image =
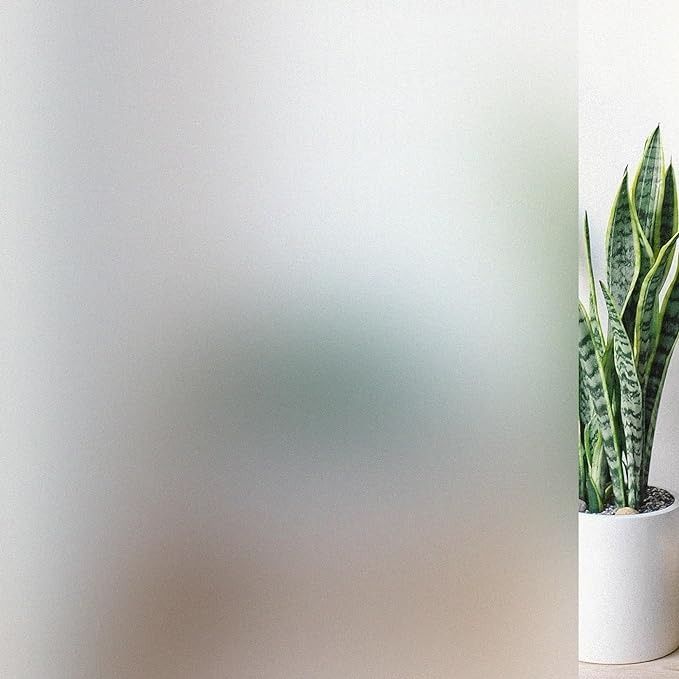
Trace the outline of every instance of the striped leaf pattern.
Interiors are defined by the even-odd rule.
[[[603,354],[605,344],[599,315],[593,271],[591,253],[590,233],[587,213],[585,211],[584,230],[585,249],[589,282],[589,315],[592,328],[595,346],[599,354]]]
[[[609,484],[608,466],[604,452],[601,437],[596,430],[592,441],[593,451],[591,468],[593,477],[602,497],[606,496],[606,488]]]
[[[643,282],[654,264],[654,257],[652,249],[648,241],[639,227],[638,232],[640,247],[640,264],[637,278],[633,289],[628,299],[627,306],[623,314],[623,323],[629,337],[633,338],[635,331],[637,306],[641,293]]]
[[[587,471],[586,467],[584,445],[582,439],[579,442],[578,468],[579,474],[579,499],[587,501],[586,489],[587,479]]]
[[[666,277],[678,234],[674,234],[662,248],[655,263],[644,280],[642,286],[636,314],[636,321],[634,337],[634,348],[638,374],[642,385],[646,383],[650,362],[651,354],[655,347],[657,338],[653,328],[657,318],[657,308],[660,289]]]
[[[627,170],[625,171],[612,212],[606,238],[607,262],[607,284],[616,306],[624,312],[628,298],[632,292],[638,276],[641,263],[641,255],[638,223],[630,201]]]
[[[665,174],[664,183],[663,198],[660,217],[655,233],[653,244],[654,253],[658,253],[663,246],[678,230],[677,192],[674,172],[672,163],[670,163]]]
[[[615,304],[606,288],[601,284],[607,308],[610,327],[614,342],[614,362],[620,385],[620,411],[625,439],[625,454],[624,463],[627,474],[627,499],[630,506],[637,506],[640,500],[637,496],[640,472],[642,465],[643,437],[643,405],[641,387],[638,377],[632,347]]]
[[[601,493],[598,489],[594,482],[591,462],[585,457],[585,462],[587,466],[587,472],[585,489],[588,508],[591,507],[593,512],[601,512],[604,507],[603,498]]]
[[[644,407],[646,424],[644,465],[642,469],[641,483],[644,490],[647,484],[650,461],[660,399],[670,359],[674,349],[679,332],[679,285],[676,275],[665,301],[661,314],[660,329],[657,344],[648,375],[645,391],[645,398]]]
[[[583,306],[579,303],[579,360],[585,387],[597,418],[598,431],[601,437],[603,449],[608,464],[615,501],[618,506],[624,506],[626,502],[625,482],[620,448],[613,425],[613,414],[605,381],[603,367],[594,347],[591,326],[586,311]]]
[[[582,373],[582,367],[579,365],[579,370],[580,374],[579,379],[579,408],[581,431],[583,431],[590,421],[592,416],[592,406],[589,397],[589,393],[586,389]]]
[[[659,125],[646,141],[643,156],[635,178],[632,191],[634,199],[634,203],[640,226],[647,240],[651,243],[655,242],[655,226],[662,199],[662,178],[664,162],[660,136],[660,130]]]
[[[608,470],[601,438],[596,425],[596,415],[593,415],[591,420],[586,426],[583,433],[583,448],[587,470],[587,482],[584,487],[588,499],[588,503],[593,502],[590,506],[594,506],[596,511],[602,511],[606,486],[608,482]]]

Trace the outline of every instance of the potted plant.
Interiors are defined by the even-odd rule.
[[[601,663],[634,663],[658,658],[679,648],[679,504],[674,493],[647,485],[659,403],[670,359],[679,333],[679,273],[673,273],[679,212],[674,170],[664,165],[659,127],[646,141],[643,157],[630,187],[626,169],[613,206],[606,236],[606,282],[600,282],[603,304],[599,305],[592,267],[588,220],[585,214],[584,237],[590,290],[587,305],[579,304],[579,499],[579,655],[581,661]],[[605,310],[606,325],[598,306]]]

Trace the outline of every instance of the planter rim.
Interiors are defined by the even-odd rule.
[[[599,520],[613,518],[617,521],[631,521],[648,519],[671,512],[679,508],[679,495],[673,490],[668,488],[657,486],[671,494],[674,498],[674,502],[669,506],[659,510],[655,510],[651,512],[626,515],[612,515],[600,513],[594,513],[578,512],[580,519],[588,521],[593,520]]]

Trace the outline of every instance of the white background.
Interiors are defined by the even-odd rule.
[[[672,155],[679,161],[679,5],[661,0],[647,2],[580,2],[579,76],[580,158],[580,207],[589,213],[595,273],[598,279],[605,279],[604,236],[613,199],[625,168],[629,163],[631,177],[641,156],[645,139],[660,122],[667,163]],[[679,491],[679,354],[675,353],[667,378],[657,426],[650,480]],[[580,261],[581,296],[586,295],[582,255]]]

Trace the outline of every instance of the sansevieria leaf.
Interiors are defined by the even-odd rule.
[[[609,477],[608,474],[608,468],[603,448],[601,437],[598,431],[594,434],[591,444],[593,449],[591,468],[591,474],[593,482],[596,486],[598,494],[603,498],[605,497],[605,492]]]
[[[597,351],[602,355],[605,347],[605,342],[602,331],[598,308],[591,256],[590,231],[587,212],[585,212],[584,229],[584,234],[586,258],[589,282],[589,316],[593,333],[593,337]]]
[[[643,282],[648,274],[654,263],[654,257],[652,249],[646,237],[640,227],[638,227],[638,232],[640,247],[640,264],[636,281],[632,291],[628,299],[626,309],[622,315],[624,328],[632,341],[635,332],[637,308]]]
[[[647,484],[650,461],[660,400],[670,359],[674,350],[679,332],[679,270],[672,281],[661,311],[659,324],[660,328],[656,347],[649,370],[645,388],[644,411],[646,428],[645,433],[644,460],[641,477],[641,486],[644,492]]]
[[[612,297],[617,307],[624,313],[628,299],[632,293],[638,276],[641,264],[641,252],[639,238],[639,228],[637,218],[630,201],[627,170],[626,169],[612,211],[606,237],[607,265],[607,283]]]
[[[591,484],[591,488],[585,485],[588,502],[591,511],[599,512],[603,510],[603,500],[608,479],[607,466],[600,434],[597,428],[596,415],[593,415],[592,420],[586,426],[583,433],[583,445],[587,467],[587,483]]]
[[[638,506],[640,499],[637,495],[639,476],[642,464],[643,434],[643,406],[641,386],[637,374],[632,347],[615,304],[605,286],[601,284],[608,312],[609,324],[613,336],[614,346],[614,362],[620,385],[620,410],[625,439],[625,457],[624,462],[627,473],[628,495],[627,499],[628,505],[634,507]]]
[[[655,263],[645,278],[641,290],[637,309],[634,339],[634,351],[636,359],[638,376],[642,385],[645,385],[650,367],[650,360],[656,344],[657,336],[654,331],[657,327],[657,304],[660,291],[670,265],[676,240],[679,234],[674,234],[662,248]]]
[[[603,366],[594,346],[590,321],[583,306],[579,303],[579,358],[584,383],[597,418],[597,423],[605,455],[608,463],[615,502],[619,506],[624,506],[626,502],[625,481],[620,448],[613,425],[613,414],[605,380]]]
[[[654,232],[660,210],[662,198],[662,183],[664,164],[662,147],[660,137],[660,130],[659,125],[646,141],[643,156],[633,184],[632,191],[636,211],[641,228],[649,243],[654,243],[656,239]]]
[[[587,497],[587,490],[586,486],[587,482],[587,476],[584,446],[582,439],[579,443],[578,468],[579,468],[579,498],[586,501]]]
[[[581,429],[582,432],[590,421],[592,416],[592,406],[589,397],[589,393],[585,386],[581,366],[579,366],[580,375],[579,384],[579,410]]]
[[[597,513],[602,511],[604,507],[603,492],[599,491],[593,479],[593,474],[592,465],[586,457],[584,462],[587,466],[587,472],[585,488],[586,492],[587,504],[591,511]]]
[[[654,253],[658,253],[664,244],[678,231],[677,191],[676,186],[675,176],[672,163],[670,163],[665,174],[662,206],[660,216],[655,233],[653,244]]]

